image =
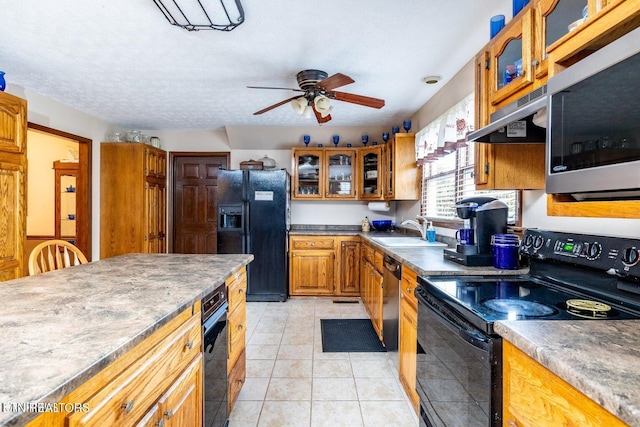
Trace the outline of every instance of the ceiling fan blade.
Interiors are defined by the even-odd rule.
[[[322,117],[321,113],[318,112],[314,105],[313,110],[313,111],[317,120],[319,124],[325,123],[331,120],[332,119],[330,115],[326,115],[325,117]]]
[[[288,99],[282,101],[278,103],[272,105],[254,113],[252,114],[257,115],[258,115],[269,111],[294,100],[295,99],[300,98],[300,96],[295,96]]]
[[[336,88],[344,86],[356,82],[352,78],[348,76],[341,73],[337,73],[324,79],[315,84],[315,87],[324,89],[326,91],[330,91]]]
[[[342,92],[327,92],[326,96],[332,99],[356,104],[379,109],[385,105],[385,101],[381,99],[359,95]]]
[[[288,90],[301,92],[305,92],[305,90],[292,88],[274,87],[253,86],[252,86],[246,86],[247,88],[258,89],[269,89]]]

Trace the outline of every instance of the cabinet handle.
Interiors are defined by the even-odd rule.
[[[194,346],[194,342],[192,341],[188,342],[185,346],[185,349],[188,350],[192,350]]]
[[[128,402],[122,404],[120,408],[124,409],[127,414],[133,409],[134,404],[134,400],[133,399]]]
[[[535,68],[539,66],[539,61],[534,59],[531,64],[533,65],[531,66]]]
[[[406,290],[407,293],[411,293],[413,289],[411,287],[407,287]]]
[[[242,330],[244,326],[243,325],[241,322],[238,326],[238,330]]]
[[[315,242],[313,242],[312,241],[311,246],[315,246]]]
[[[155,423],[155,426],[160,427],[164,427],[164,419],[161,419],[159,422]]]
[[[174,413],[173,414],[173,410],[170,410],[164,413],[164,414],[167,419],[171,419],[171,417],[172,417]]]
[[[239,290],[239,293],[243,294],[241,293],[245,293],[245,288],[239,288],[238,292]]]
[[[518,424],[513,419],[509,419],[508,421],[507,419],[507,426],[510,427],[518,427]]]

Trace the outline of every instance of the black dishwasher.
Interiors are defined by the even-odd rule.
[[[383,286],[383,342],[387,351],[398,351],[399,310],[399,288],[401,280],[401,263],[389,256],[385,254],[384,259]]]

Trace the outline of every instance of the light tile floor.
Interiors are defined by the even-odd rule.
[[[418,420],[398,380],[397,367],[397,353],[322,353],[320,319],[341,318],[369,318],[362,303],[334,303],[331,298],[294,298],[282,303],[247,302],[247,352],[246,380],[230,418],[230,427],[343,427],[417,427]]]

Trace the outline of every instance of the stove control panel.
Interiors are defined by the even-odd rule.
[[[556,232],[531,229],[526,231],[521,243],[520,250],[521,255],[535,259],[546,260],[553,260],[563,263],[585,266],[602,270],[616,275],[640,277],[640,240],[614,237]]]

